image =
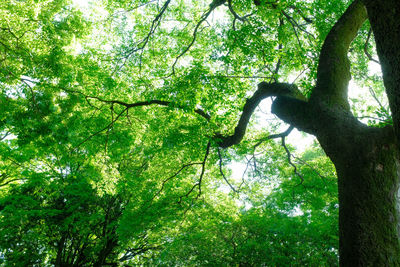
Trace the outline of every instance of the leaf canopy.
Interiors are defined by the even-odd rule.
[[[5,265],[34,266],[58,265],[87,266],[94,264],[147,264],[186,266],[228,266],[242,264],[249,266],[299,264],[297,265],[337,264],[337,198],[335,174],[332,166],[319,148],[314,147],[295,158],[294,146],[282,146],[267,136],[281,132],[284,127],[281,122],[263,113],[268,102],[261,102],[259,111],[252,117],[244,139],[237,147],[218,149],[218,137],[232,134],[244,105],[261,81],[296,83],[304,96],[308,96],[315,82],[319,51],[328,32],[348,5],[348,1],[303,1],[291,0],[273,1],[223,0],[205,1],[108,1],[95,1],[80,7],[68,0],[7,0],[0,3],[0,104],[0,262]],[[364,25],[351,50],[352,72],[359,91],[370,87],[371,97],[356,96],[352,101],[352,113],[373,125],[391,124],[380,75],[368,76],[370,65],[364,51],[375,57],[368,25]],[[247,166],[242,182],[230,169],[241,162]]]

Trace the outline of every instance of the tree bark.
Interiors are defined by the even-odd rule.
[[[400,167],[397,149],[394,145],[390,145],[380,142],[379,137],[371,138],[366,131],[358,137],[360,142],[346,147],[347,151],[341,155],[332,156],[337,171],[339,191],[339,236],[340,266],[400,266],[400,250],[398,224],[399,220],[398,207],[399,171]],[[368,142],[373,141],[373,146]]]
[[[378,129],[367,127],[359,122],[349,114],[347,118],[342,114],[329,111],[330,123],[324,125],[325,129],[320,128],[316,135],[321,145],[336,167],[339,191],[339,244],[340,266],[400,266],[399,220],[398,205],[399,179],[400,168],[398,148],[395,143],[395,136],[392,127]]]

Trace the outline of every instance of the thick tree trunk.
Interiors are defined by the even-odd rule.
[[[339,241],[340,266],[400,266],[400,234],[399,224],[400,220],[399,205],[400,161],[398,148],[393,127],[379,128],[369,127],[359,122],[350,112],[337,107],[332,107],[328,104],[311,105],[292,98],[278,97],[273,104],[273,112],[286,121],[296,125],[300,129],[315,135],[323,148],[334,164],[337,170],[339,191]]]
[[[340,266],[400,266],[399,217],[399,198],[400,166],[398,149],[394,142],[395,138],[392,128],[380,129],[369,128],[355,122],[350,128],[345,124],[334,124],[317,135],[322,146],[332,160],[337,170],[339,191],[339,214]]]
[[[366,154],[359,154],[356,150],[347,157],[341,156],[340,163],[336,162],[339,190],[339,216],[340,266],[400,266],[400,246],[398,233],[399,217],[398,213],[399,165],[397,153],[393,146],[381,146],[372,151],[362,151]]]

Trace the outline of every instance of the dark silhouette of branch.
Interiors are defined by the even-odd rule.
[[[153,197],[151,201],[152,201],[161,193],[164,188],[165,184],[169,181],[174,178],[186,168],[190,166],[197,165],[201,165],[204,163],[202,162],[193,162],[191,163],[185,164],[176,172],[175,173],[164,180],[163,181],[161,187]]]
[[[175,107],[181,109],[185,109],[185,107],[174,103],[170,101],[158,100],[141,101],[133,103],[129,103],[118,100],[106,100],[96,96],[92,96],[86,95],[79,91],[64,89],[64,91],[71,93],[76,93],[81,95],[85,98],[89,105],[93,107],[98,110],[100,109],[96,107],[90,103],[89,99],[94,99],[103,103],[112,105],[110,106],[112,113],[112,117],[111,121],[108,125],[87,137],[83,141],[72,149],[76,149],[83,144],[95,136],[106,130],[110,130],[110,129],[114,124],[121,116],[126,111],[128,117],[128,110],[131,108],[144,106],[157,105],[169,107]],[[202,117],[210,122],[211,116],[201,109],[198,108],[193,110],[194,112]],[[113,117],[114,113],[114,105],[117,104],[125,107],[115,118]]]
[[[301,31],[305,33],[308,37],[313,37],[311,38],[315,39],[314,35],[306,30],[303,25],[298,24],[298,22],[291,16],[286,12],[283,9],[281,12],[286,18],[295,30],[295,28],[297,28]],[[297,37],[297,32],[296,35]]]
[[[80,143],[74,147],[74,151],[75,150],[81,146],[83,144],[95,136],[108,129],[113,126],[113,125],[119,118],[127,109],[128,108],[125,108],[113,119],[112,120],[107,126],[90,135],[86,138]]]
[[[264,142],[268,140],[279,138],[287,137],[291,132],[294,128],[295,127],[291,125],[286,131],[276,134],[269,135],[259,140],[258,141],[254,146],[254,150],[260,145]]]
[[[370,116],[359,116],[355,118],[360,119],[369,119],[377,121],[384,122],[388,123],[390,120],[389,118],[382,119],[382,118]]]
[[[291,160],[292,155],[286,145],[285,140],[285,136],[281,137],[281,144],[284,148],[286,152],[287,156],[288,163],[293,167],[294,172],[301,180],[299,184],[303,184],[304,180],[304,177],[297,171],[297,167]]]
[[[5,138],[11,134],[12,133],[8,131],[6,132],[5,132],[3,136],[0,137],[0,141],[4,140]]]
[[[219,169],[222,176],[225,181],[231,189],[233,192],[238,193],[238,189],[237,191],[233,186],[228,180],[223,171],[222,166],[222,156],[220,152],[220,148],[218,146],[217,152],[218,150],[219,162]]]
[[[135,10],[140,8],[144,6],[146,6],[152,3],[156,2],[156,0],[150,0],[150,1],[145,3],[139,4],[135,6],[125,10],[122,10],[115,12],[108,17],[105,21],[108,21],[112,19],[117,17],[120,14],[124,13],[128,13]]]
[[[303,19],[307,24],[309,24],[313,23],[313,20],[312,19],[305,16],[296,6],[292,5],[290,6],[289,7],[289,8],[296,11]]]
[[[386,110],[387,108],[386,109],[378,98],[374,90],[372,89],[374,88],[369,87],[369,91],[372,96],[378,104],[382,110]]]
[[[222,136],[220,133],[215,136],[219,141],[218,143],[221,148],[226,148],[239,143],[243,139],[248,124],[251,116],[258,105],[262,100],[268,97],[275,96],[287,96],[298,99],[305,99],[295,86],[291,84],[283,83],[271,83],[261,82],[258,86],[258,88],[251,98],[247,99],[245,104],[240,118],[238,123],[234,130],[234,134],[229,136]]]
[[[94,99],[100,101],[100,102],[113,105],[113,104],[117,104],[126,107],[127,109],[136,107],[145,106],[155,105],[166,106],[171,106],[176,107],[182,109],[186,108],[185,107],[175,103],[171,101],[157,100],[140,101],[138,102],[133,103],[129,103],[118,100],[106,100],[96,96],[90,96],[86,95],[81,92],[72,90],[69,90],[63,89],[68,92],[77,93],[83,96],[87,99]],[[201,109],[194,109],[194,112],[204,118],[208,121],[211,119],[211,116]],[[90,101],[89,103],[93,108],[94,106],[90,104]]]
[[[191,41],[185,49],[176,57],[174,62],[172,65],[172,72],[166,77],[170,77],[175,74],[175,68],[178,61],[182,56],[186,54],[196,41],[198,31],[203,22],[206,21],[210,14],[218,7],[222,5],[227,1],[225,0],[215,0],[209,5],[209,9],[202,15],[200,20],[198,22],[195,27],[192,35],[193,37]]]
[[[228,6],[229,10],[234,17],[234,18],[243,22],[246,21],[246,17],[250,16],[248,15],[247,15],[243,17],[239,16],[235,11],[233,8],[232,4],[232,0],[228,0]]]
[[[132,48],[125,53],[122,57],[117,60],[119,61],[124,60],[124,63],[118,68],[121,68],[125,63],[128,58],[135,53],[141,51],[140,58],[139,63],[140,61],[140,70],[141,68],[141,60],[143,53],[143,52],[149,41],[151,36],[152,36],[160,24],[161,23],[161,19],[163,15],[167,9],[169,4],[170,4],[171,0],[167,0],[162,7],[157,15],[153,20],[151,26],[150,24],[150,29],[147,35],[140,41],[136,44],[136,47]]]
[[[374,62],[378,64],[380,64],[379,60],[374,59],[370,53],[368,51],[368,44],[371,36],[372,30],[372,28],[370,28],[368,32],[367,38],[364,44],[364,49],[363,49],[365,54],[368,58],[369,60]]]
[[[201,185],[205,171],[205,167],[206,163],[210,150],[211,142],[209,141],[207,145],[206,151],[204,157],[204,158],[201,164],[202,165],[201,169],[201,173],[199,179],[197,183],[193,185],[191,189],[184,195],[179,197],[178,205],[179,204],[181,204],[183,197],[187,197],[193,192],[196,187],[198,187],[198,193],[196,197],[196,199],[200,197],[202,191],[201,190]]]
[[[18,181],[22,181],[26,179],[20,178],[13,178],[15,179],[11,179],[1,184],[0,183],[0,187],[6,186],[7,185],[13,182]]]
[[[119,262],[123,262],[132,259],[137,256],[152,250],[160,250],[162,246],[160,245],[154,245],[152,246],[148,244],[146,240],[147,236],[145,235],[146,236],[142,237],[143,244],[141,244],[134,248],[130,248],[125,251],[123,256],[118,259]]]
[[[246,22],[248,17],[252,16],[254,14],[248,14],[243,16],[239,16],[235,10],[234,9],[232,5],[232,0],[228,0],[228,7],[230,12],[233,16],[234,17],[232,26],[235,31],[236,29],[236,21],[238,20],[244,22]]]
[[[269,76],[263,76],[257,75],[253,76],[249,76],[231,75],[208,75],[203,77],[210,78],[220,78],[237,79],[271,79],[275,77]]]
[[[317,174],[317,175],[323,182],[325,186],[327,186],[326,181],[327,178],[320,173],[317,169],[302,159],[294,155],[292,155],[293,157],[294,158],[300,163],[305,165],[310,168],[313,172]],[[329,193],[330,195],[330,192]]]

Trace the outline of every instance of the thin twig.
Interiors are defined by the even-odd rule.
[[[176,57],[174,62],[171,67],[172,71],[166,78],[173,76],[175,73],[175,68],[178,61],[182,56],[186,54],[196,41],[198,31],[203,22],[206,21],[210,14],[219,6],[225,3],[226,0],[214,0],[210,5],[209,10],[207,11],[202,15],[200,20],[196,25],[193,32],[192,37],[193,37],[191,41],[185,49]]]
[[[75,146],[73,150],[75,150],[81,146],[83,144],[95,136],[108,129],[118,120],[118,118],[128,109],[126,108],[123,110],[105,127],[92,134],[86,138],[81,142],[77,145]]]
[[[286,131],[276,134],[269,135],[263,138],[258,140],[258,141],[254,146],[253,148],[254,150],[260,145],[264,142],[268,140],[279,138],[283,138],[288,136],[294,128],[294,126],[290,125],[288,129]]]
[[[141,69],[141,64],[143,53],[143,52],[149,41],[151,36],[152,36],[160,24],[161,23],[161,19],[163,15],[167,9],[169,4],[170,4],[171,0],[167,0],[164,4],[161,9],[157,15],[153,20],[151,26],[150,24],[150,29],[147,35],[138,43],[137,43],[136,47],[129,50],[122,57],[117,60],[120,61],[124,60],[123,64],[118,67],[118,69],[121,69],[124,65],[127,59],[133,54],[140,51],[141,52],[140,57],[140,65],[139,69]],[[116,70],[114,72],[118,70],[116,68]]]
[[[202,162],[194,162],[186,164],[185,164],[176,172],[175,173],[164,180],[163,181],[161,187],[153,197],[151,201],[151,202],[162,192],[164,188],[166,183],[177,176],[180,173],[186,168],[190,166],[197,165],[202,165]]]
[[[374,62],[378,64],[380,64],[379,60],[374,59],[370,53],[368,51],[368,44],[371,36],[372,30],[372,28],[370,28],[368,32],[367,38],[364,44],[364,52],[366,56],[367,56],[369,60]]]
[[[198,187],[198,193],[196,197],[196,199],[200,197],[202,191],[201,190],[201,186],[203,178],[205,171],[205,167],[206,163],[210,150],[211,143],[209,140],[208,142],[204,158],[201,164],[202,165],[201,169],[201,173],[198,182],[192,186],[192,187],[184,196],[180,196],[179,199],[178,204],[181,204],[182,200],[183,197],[187,197],[193,192],[196,187]]]
[[[220,148],[218,146],[217,152],[218,150],[219,162],[219,169],[222,176],[225,181],[232,190],[233,192],[238,193],[238,192],[232,185],[228,180],[223,171],[222,166],[222,156],[220,152]]]
[[[368,87],[369,89],[369,91],[372,96],[378,104],[382,110],[386,110],[386,109],[381,102],[377,96],[374,90],[372,89],[374,88]]]
[[[294,171],[294,172],[301,180],[299,184],[297,185],[303,184],[304,180],[304,177],[297,171],[297,167],[291,160],[292,155],[287,147],[285,143],[285,136],[281,137],[281,143],[285,150],[287,154],[287,159],[289,164],[293,167]]]

